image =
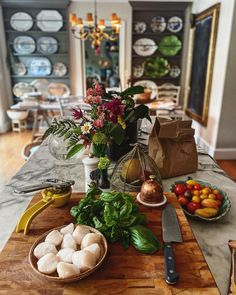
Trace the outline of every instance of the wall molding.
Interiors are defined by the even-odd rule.
[[[195,134],[195,138],[196,144],[203,148],[210,156],[217,160],[231,160],[236,159],[236,148],[216,148],[209,144],[207,141],[197,134]]]

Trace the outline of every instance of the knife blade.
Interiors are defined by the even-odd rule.
[[[178,220],[174,209],[171,204],[169,204],[163,209],[162,214],[162,227],[164,246],[165,269],[166,282],[169,284],[175,284],[177,283],[179,278],[179,274],[175,271],[175,267],[174,254],[173,252],[171,243],[174,242],[179,242],[179,243],[183,242],[181,231],[180,229]]]

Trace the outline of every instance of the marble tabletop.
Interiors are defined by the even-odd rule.
[[[190,175],[196,179],[200,179],[222,188],[228,195],[231,201],[232,206],[230,211],[223,219],[213,223],[207,223],[189,219],[190,224],[207,262],[214,277],[218,287],[223,295],[226,294],[227,290],[230,267],[230,253],[227,244],[229,239],[236,239],[236,220],[234,216],[236,212],[236,200],[235,195],[236,187],[236,183],[231,180],[207,154],[200,150],[199,153],[199,163],[197,172]],[[0,196],[0,222],[1,226],[0,243],[0,249],[4,246],[11,233],[14,229],[21,215],[24,211],[32,198],[33,194],[21,196],[14,195],[13,190],[15,188],[39,183],[42,180],[51,176],[51,172],[55,164],[55,159],[49,154],[47,144],[43,144],[32,156],[19,171],[1,191]],[[67,165],[70,172],[70,178],[75,180],[74,191],[84,191],[84,168],[80,158]],[[168,179],[163,181],[165,191],[168,191],[170,186],[175,180],[186,179],[185,176]]]

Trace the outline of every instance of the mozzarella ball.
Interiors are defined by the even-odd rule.
[[[89,246],[90,245],[94,243],[100,243],[101,241],[101,235],[96,233],[88,233],[83,239],[81,243],[81,249],[82,249]]]
[[[69,248],[65,248],[60,250],[59,251],[57,254],[57,255],[60,259],[60,261],[68,263],[72,263],[72,256],[75,251],[74,249]]]
[[[58,230],[54,230],[50,232],[46,237],[45,241],[53,244],[56,246],[57,246],[62,242],[63,236]]]
[[[35,248],[34,251],[34,255],[39,259],[49,253],[57,254],[57,250],[55,246],[55,245],[52,244],[48,242],[41,242],[43,243],[39,243]]]
[[[87,271],[88,270],[92,268],[96,265],[96,256],[90,252],[89,251],[81,250],[79,251],[77,251],[73,254],[72,259],[73,264],[79,268],[81,272]]]
[[[86,234],[90,233],[89,229],[85,228],[84,226],[78,225],[75,229],[72,235],[77,244],[79,244],[80,245],[82,240]]]
[[[61,234],[65,235],[65,234],[69,233],[72,234],[74,230],[74,225],[75,224],[71,223],[70,224],[64,227],[60,230]]]
[[[57,268],[57,265],[59,261],[59,257],[52,253],[51,253],[46,254],[46,255],[39,259],[37,263],[38,269],[41,273],[47,274],[51,274],[55,272]]]
[[[77,246],[75,241],[70,233],[69,233],[65,235],[62,242],[61,247],[62,249],[66,248],[70,248],[74,250],[77,250]]]
[[[90,245],[89,246],[84,248],[83,251],[88,251],[95,255],[96,259],[96,261],[98,261],[100,257],[101,253],[101,250],[99,244],[95,243]]]
[[[59,262],[57,265],[57,271],[60,278],[69,278],[80,274],[80,270],[75,265],[68,263],[63,262]]]

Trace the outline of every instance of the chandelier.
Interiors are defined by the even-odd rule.
[[[121,23],[121,19],[117,17],[117,13],[112,13],[110,18],[111,32],[105,32],[106,27],[105,23],[105,19],[99,19],[99,23],[97,16],[97,4],[96,0],[95,0],[94,5],[94,18],[92,13],[87,13],[86,19],[86,23],[84,25],[82,18],[77,18],[77,15],[75,13],[71,13],[70,16],[71,29],[72,33],[76,39],[84,40],[91,39],[92,47],[96,49],[100,47],[102,40],[109,40],[113,41],[116,40],[118,35],[119,35],[119,31]]]

